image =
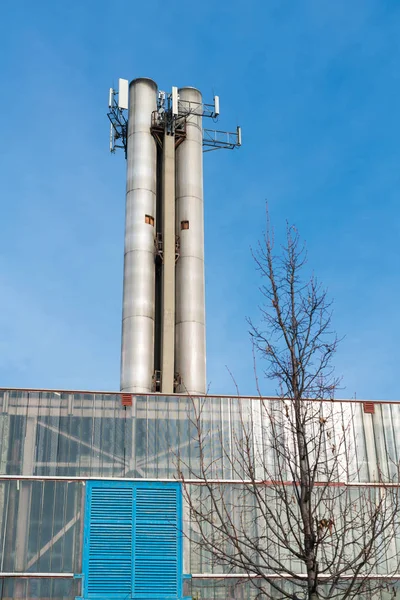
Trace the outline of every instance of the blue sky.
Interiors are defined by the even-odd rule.
[[[153,77],[162,89],[186,85],[198,86],[207,100],[217,93],[221,98],[220,128],[231,129],[238,123],[243,127],[243,147],[237,152],[215,152],[205,155],[205,196],[208,378],[211,392],[229,394],[235,390],[225,365],[232,371],[242,394],[254,393],[252,358],[245,316],[257,316],[258,282],[249,249],[262,234],[266,198],[278,239],[287,220],[297,225],[308,246],[309,265],[328,288],[335,303],[334,324],[343,341],[336,358],[337,373],[343,377],[342,397],[398,399],[399,346],[400,112],[400,3],[395,0],[236,0],[205,3],[74,0],[67,2],[18,0],[1,4],[0,56],[2,119],[0,157],[1,209],[0,264],[0,386],[114,390],[119,388],[119,369],[125,181],[125,158],[108,154],[108,123],[106,117],[108,89],[120,78]],[[267,381],[262,387],[264,393],[275,393]]]

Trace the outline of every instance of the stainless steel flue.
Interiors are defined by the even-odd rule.
[[[124,274],[122,336],[121,369],[121,390],[127,392],[146,393],[151,392],[154,369],[155,286],[154,238],[155,234],[157,178],[157,156],[156,143],[150,131],[152,114],[157,109],[157,85],[152,79],[140,78],[131,82],[129,92],[129,103],[127,149],[127,181]]]
[[[175,314],[176,332],[175,355],[175,369],[179,376],[179,383],[177,391],[193,394],[204,394],[206,390],[205,308],[204,253],[203,167],[202,95],[196,88],[185,87],[178,90],[182,111],[188,112],[186,119],[186,138],[176,150],[176,229],[180,239],[180,257],[176,266],[176,310]]]

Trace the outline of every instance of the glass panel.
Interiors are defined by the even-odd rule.
[[[47,579],[39,578],[31,579],[27,578],[23,579],[13,578],[0,578],[0,598],[3,600],[10,600],[15,598],[26,599],[34,599],[71,600],[80,595],[80,580],[68,579]]]
[[[0,572],[68,573],[80,572],[80,558],[82,545],[83,525],[82,500],[84,484],[80,482],[54,481],[3,481],[0,485],[2,504],[0,527],[1,536],[0,557]]]

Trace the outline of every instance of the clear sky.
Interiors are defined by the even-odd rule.
[[[200,88],[208,101],[217,93],[221,99],[220,129],[233,129],[239,122],[243,129],[243,148],[234,152],[222,151],[205,154],[205,199],[208,378],[211,392],[229,394],[235,390],[225,365],[233,372],[242,394],[252,394],[255,388],[246,315],[257,315],[258,283],[250,251],[263,229],[265,199],[269,202],[273,224],[279,238],[287,220],[297,225],[308,246],[309,264],[327,287],[335,303],[334,324],[343,340],[336,359],[337,373],[343,376],[342,398],[399,399],[399,319],[400,47],[400,3],[396,0],[223,0],[212,2],[69,0],[18,0],[1,3],[0,47],[1,101],[0,372],[0,386],[119,390],[119,368],[125,186],[125,162],[122,154],[108,154],[108,122],[106,117],[108,90],[120,77],[131,79],[144,75],[156,80],[161,90],[189,84]],[[262,383],[264,393],[275,393],[270,383]]]

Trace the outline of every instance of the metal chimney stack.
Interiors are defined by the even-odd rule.
[[[176,308],[175,321],[176,325],[175,358],[176,370],[179,376],[177,391],[203,395],[206,391],[205,289],[204,272],[204,228],[203,181],[202,116],[194,111],[186,117],[186,138],[178,147],[176,153],[176,229],[180,239],[180,255],[176,267]],[[193,88],[180,88],[179,93],[180,100],[193,106],[202,106],[202,97],[200,92]]]
[[[199,91],[193,87],[172,88],[172,93],[160,92],[152,79],[140,78],[132,81],[129,86],[127,80],[119,80],[119,92],[110,89],[108,116],[111,122],[110,149],[123,148],[127,159],[127,177],[121,363],[121,391],[136,393],[160,392],[165,393],[206,394],[206,382],[203,172],[203,151],[241,146],[240,128],[234,133],[202,129],[203,117],[219,117],[219,98],[215,96],[213,104],[205,104]]]
[[[155,300],[155,277],[154,240],[156,209],[157,177],[157,152],[156,143],[151,133],[151,117],[157,106],[157,85],[151,79],[137,79],[130,84],[127,147],[127,179],[125,235],[122,338],[121,371],[121,390],[136,392],[151,392],[154,369]]]

